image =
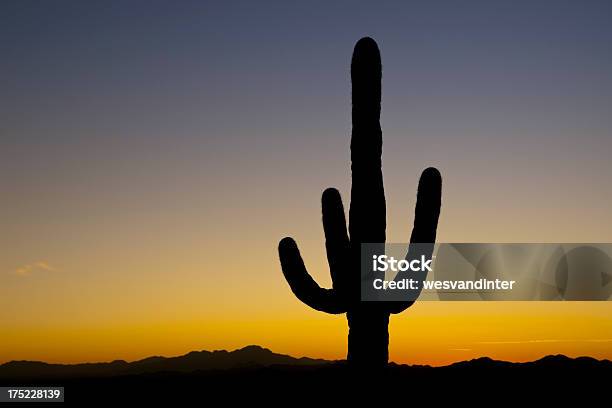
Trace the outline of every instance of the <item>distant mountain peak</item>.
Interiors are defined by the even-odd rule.
[[[234,350],[234,352],[240,352],[238,351],[249,352],[262,352],[273,353],[271,350],[258,345],[248,345],[244,347],[243,348]]]

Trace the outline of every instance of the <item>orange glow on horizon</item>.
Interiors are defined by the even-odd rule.
[[[278,353],[329,359],[343,359],[346,351],[346,322],[343,316],[330,316],[308,310],[298,305],[283,312],[229,317],[217,316],[171,320],[166,315],[158,321],[143,321],[136,324],[119,317],[114,321],[99,325],[80,326],[72,325],[3,329],[2,361],[21,359],[68,363],[122,359],[130,361],[154,355],[173,356],[196,350],[236,349],[251,344],[260,345]],[[390,333],[390,360],[398,363],[439,365],[486,356],[496,359],[511,361],[531,361],[550,354],[563,354],[573,357],[585,355],[601,359],[612,359],[612,318],[610,314],[610,305],[606,302],[541,303],[529,302],[464,303],[458,302],[422,302],[400,315],[391,318]]]

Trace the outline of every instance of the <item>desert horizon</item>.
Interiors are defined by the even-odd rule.
[[[248,350],[259,350],[277,355],[290,357],[297,360],[302,359],[310,360],[316,362],[339,362],[346,361],[346,358],[334,359],[326,359],[310,355],[292,355],[276,353],[267,347],[253,344],[248,344],[231,350],[225,349],[221,349],[207,350],[203,349],[193,350],[177,355],[151,355],[133,360],[128,361],[121,359],[117,359],[101,361],[84,361],[67,363],[63,362],[55,362],[31,360],[12,360],[4,362],[0,362],[0,367],[10,365],[13,363],[41,363],[47,365],[71,366],[88,365],[108,364],[115,363],[136,363],[153,359],[173,359],[188,356],[199,353],[233,353]],[[389,364],[441,367],[449,366],[454,364],[484,359],[501,362],[516,363],[527,363],[549,358],[585,359],[589,359],[606,362],[611,360],[607,358],[600,359],[586,355],[568,356],[561,353],[553,354],[543,355],[532,360],[514,361],[495,359],[485,355],[478,357],[463,360],[453,361],[446,364],[436,365],[420,364],[398,363],[390,360]]]

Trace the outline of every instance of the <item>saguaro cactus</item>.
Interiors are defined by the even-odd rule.
[[[312,278],[307,271],[295,241],[287,236],[279,242],[279,255],[283,273],[293,292],[299,300],[316,310],[333,314],[346,313],[349,327],[347,360],[352,364],[363,366],[384,366],[388,361],[388,324],[390,314],[398,313],[411,306],[413,302],[360,302],[360,243],[385,243],[386,209],[381,165],[382,145],[382,134],[380,124],[381,78],[381,64],[379,48],[372,38],[362,38],[355,46],[351,64],[352,96],[352,118],[351,157],[352,182],[348,234],[343,206],[339,192],[333,188],[326,189],[322,196],[323,225],[326,241],[327,256],[333,284],[331,289],[321,288]],[[441,175],[435,168],[428,168],[422,172],[419,183],[411,243],[434,243],[441,202]]]

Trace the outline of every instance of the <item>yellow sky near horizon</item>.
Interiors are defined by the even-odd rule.
[[[175,319],[166,315],[157,319],[142,320],[137,323],[121,318],[97,324],[73,324],[22,325],[2,330],[3,348],[0,358],[4,361],[19,359],[64,363],[107,361],[121,359],[130,361],[154,355],[173,356],[196,350],[236,349],[251,344],[261,345],[279,353],[330,359],[344,359],[346,351],[346,323],[343,316],[330,316],[300,308],[289,307],[285,312],[266,316],[260,313],[245,314],[227,318],[216,316],[187,316]],[[398,363],[440,365],[484,356],[507,361],[529,361],[551,354],[564,354],[572,357],[589,356],[601,359],[611,359],[612,323],[609,302],[504,302],[489,303],[475,302],[420,302],[402,315],[392,317],[390,327],[390,360]]]

